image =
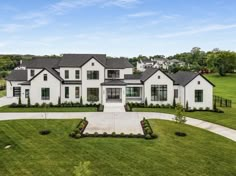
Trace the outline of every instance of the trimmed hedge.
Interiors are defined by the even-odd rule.
[[[142,118],[144,119],[140,122],[142,127],[145,138],[145,139],[149,140],[147,139],[154,139],[158,137],[155,133],[154,135],[154,133],[149,122],[149,121],[144,118]]]
[[[87,133],[83,134],[83,137],[101,137],[99,138],[103,137],[107,137],[118,138],[144,138],[144,135],[140,134],[131,134],[133,133],[127,134],[123,133],[117,134],[114,132],[113,132],[110,134],[109,134],[105,132],[103,134],[99,134],[98,132],[93,133],[95,134],[91,134]]]
[[[80,122],[75,129],[71,132],[69,136],[77,139],[84,137],[83,133],[86,128],[88,124],[88,122],[84,116],[84,119],[80,121]]]

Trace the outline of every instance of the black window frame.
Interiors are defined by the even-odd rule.
[[[50,100],[50,88],[41,88],[41,100]]]
[[[35,70],[31,69],[30,72],[31,77],[35,76]]]
[[[95,102],[99,101],[99,88],[87,88],[87,101],[90,102]],[[96,99],[92,99],[94,100],[90,99],[91,97],[90,98],[91,94],[90,96],[91,93],[94,94],[94,97],[96,97]],[[95,95],[96,93],[98,95]]]
[[[65,93],[64,91],[65,95],[65,98],[68,99],[69,98],[70,90],[68,86],[66,87],[65,88]]]
[[[174,98],[178,98],[179,97],[179,93],[178,89],[174,89]]]
[[[116,79],[120,78],[120,70],[108,70],[107,73],[107,77],[110,79]],[[109,72],[113,72],[114,73],[109,73]]]
[[[195,91],[195,102],[200,103],[204,102],[203,101],[203,90],[198,89],[196,90]]]
[[[13,87],[13,97],[21,97],[21,87]]]
[[[151,85],[151,101],[167,101],[168,97],[168,86],[166,85]]]
[[[87,80],[99,80],[99,71],[95,70],[91,70],[87,71]]]
[[[65,70],[65,79],[69,79],[69,70]]]
[[[141,87],[126,87],[126,97],[131,98],[140,98],[141,96]]]
[[[29,89],[25,89],[25,98],[29,98],[30,94],[29,96],[30,93],[30,90]]]
[[[75,79],[78,79],[76,80],[80,79],[80,70],[75,70]]]
[[[48,75],[46,74],[43,75],[43,80],[46,81],[48,80]]]
[[[78,98],[76,99],[80,98],[80,87],[76,86],[75,89],[75,98]]]

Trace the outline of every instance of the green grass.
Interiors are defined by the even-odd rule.
[[[185,115],[191,117],[207,121],[221,125],[234,129],[236,129],[236,74],[230,74],[224,77],[221,77],[217,75],[213,74],[205,76],[217,86],[214,89],[214,94],[222,97],[225,98],[231,99],[233,101],[232,108],[221,108],[223,109],[225,113],[221,114],[220,113],[208,112],[195,112],[185,113]],[[141,108],[134,108],[133,111],[142,112],[157,112],[174,114],[176,112],[172,109],[167,109],[157,108],[153,109]]]
[[[188,136],[183,138],[175,136],[174,133],[179,127],[176,123],[167,121],[155,120],[151,120],[150,122],[155,132],[159,135],[158,139],[148,141],[143,139],[127,139],[105,138],[87,138],[76,140],[68,137],[69,132],[79,123],[79,120],[47,120],[46,124],[44,120],[20,120],[16,121],[0,121],[0,175],[5,176],[16,176],[20,175],[29,176],[72,176],[74,168],[82,161],[91,161],[90,169],[93,176],[119,176],[123,175],[136,176],[196,176],[220,176],[225,175],[230,176],[234,176],[236,172],[236,143],[230,140],[207,131],[192,127],[187,125],[183,125],[181,130],[187,133]],[[39,130],[45,129],[45,124],[52,132],[49,136],[43,136],[39,135]],[[13,146],[9,149],[2,149],[9,144]]]
[[[95,107],[51,107],[46,109],[42,107],[34,108],[36,107],[32,108],[12,108],[8,106],[5,106],[0,108],[0,112],[97,112],[97,108]]]

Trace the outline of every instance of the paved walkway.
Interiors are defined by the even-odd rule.
[[[87,128],[93,132],[97,131],[98,132],[106,130],[106,132],[112,132],[114,131],[118,133],[122,132],[133,133],[139,133],[141,129],[139,123],[144,116],[148,119],[156,119],[169,120],[173,120],[174,115],[159,113],[137,112],[119,112],[114,113],[104,112],[94,112],[90,113],[86,112],[84,113],[47,113],[47,119],[71,119],[87,117],[89,124]],[[200,120],[191,118],[187,118],[187,122],[186,124],[190,125],[207,130],[225,137],[230,139],[236,142],[236,130],[231,129],[223,126]],[[0,113],[0,120],[4,120],[27,119],[41,119],[45,118],[45,113]]]
[[[104,112],[126,112],[123,104],[114,104],[110,103],[112,104],[108,104],[104,106]]]

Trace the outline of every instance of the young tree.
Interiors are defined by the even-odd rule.
[[[186,117],[184,115],[184,110],[183,106],[179,103],[177,103],[175,110],[176,111],[175,114],[175,119],[176,123],[180,124],[180,125],[185,123],[186,121]],[[186,134],[182,132],[178,131],[175,133],[175,134],[179,136],[186,136]]]
[[[174,97],[173,102],[173,106],[175,109],[176,105],[176,101]]]
[[[86,162],[80,162],[79,165],[74,167],[74,175],[77,176],[90,176],[92,173],[89,168],[90,164],[90,162],[88,161],[84,161]]]
[[[18,103],[18,105],[22,105],[21,96],[19,96]]]
[[[27,102],[27,106],[30,107],[31,105],[30,97],[28,97]]]

